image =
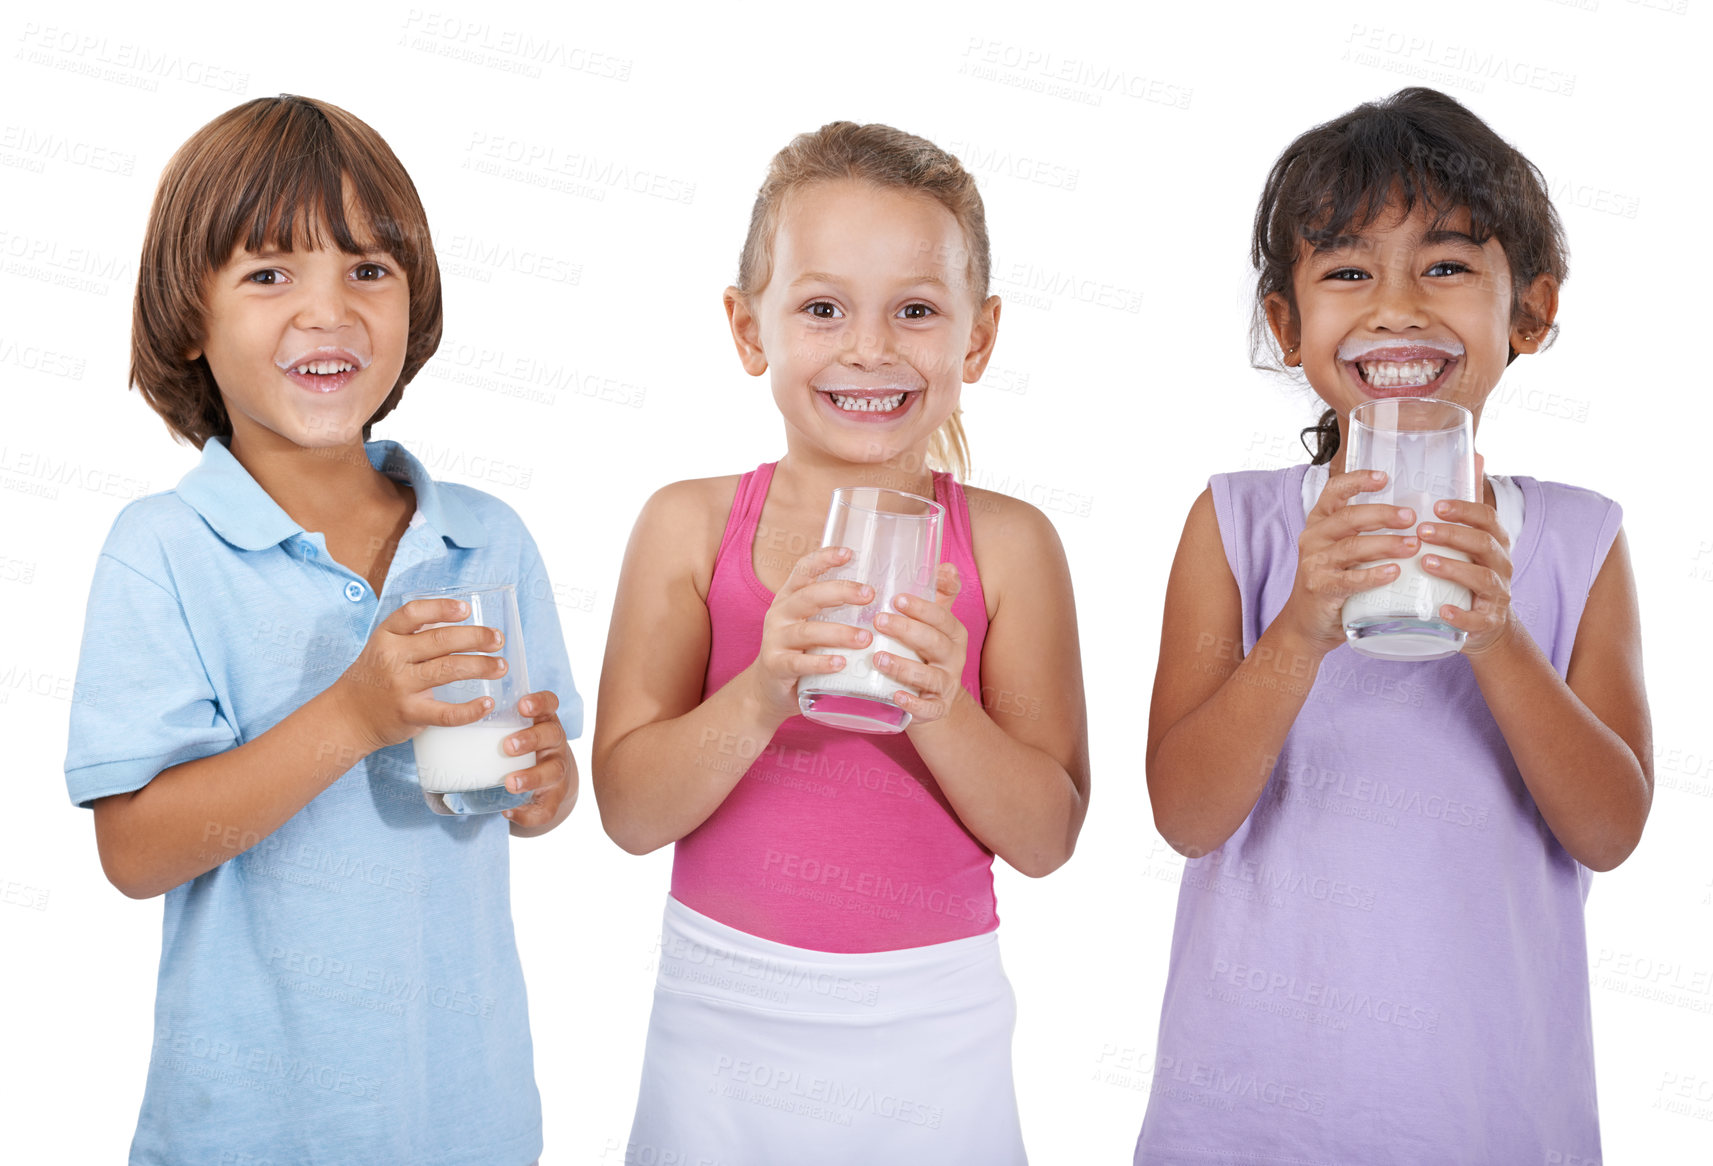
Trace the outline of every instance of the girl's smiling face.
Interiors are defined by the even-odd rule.
[[[230,259],[207,278],[203,345],[189,356],[205,356],[230,416],[234,445],[276,445],[280,439],[302,448],[339,447],[361,440],[362,427],[386,399],[403,369],[409,326],[409,295],[405,278],[385,252],[349,254],[333,247],[298,248],[285,252],[235,250]]]
[[[1290,364],[1300,363],[1315,393],[1338,414],[1343,435],[1350,409],[1368,399],[1393,396],[1432,396],[1462,404],[1479,418],[1483,404],[1504,370],[1511,352],[1537,352],[1556,311],[1557,285],[1551,276],[1541,275],[1516,298],[1508,260],[1497,237],[1477,245],[1470,235],[1470,214],[1461,208],[1443,219],[1430,207],[1418,203],[1407,215],[1395,202],[1356,234],[1315,246],[1305,242],[1291,278],[1296,310],[1277,293],[1266,300],[1267,319]]]
[[[968,245],[954,215],[932,197],[852,181],[819,182],[791,192],[773,238],[771,270],[765,287],[752,297],[730,287],[724,299],[744,368],[754,376],[771,369],[772,392],[786,423],[792,449],[804,440],[837,459],[854,463],[884,462],[921,449],[958,404],[961,384],[978,380],[992,351],[999,311],[998,297],[977,302],[967,274]]]

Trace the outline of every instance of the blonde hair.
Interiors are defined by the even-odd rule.
[[[925,139],[885,125],[839,121],[797,136],[773,158],[753,208],[749,228],[740,256],[736,288],[748,298],[761,293],[771,277],[774,238],[785,197],[793,190],[818,182],[857,179],[882,188],[922,194],[935,199],[954,216],[967,243],[966,277],[979,305],[987,298],[992,263],[983,203],[974,180],[955,157]],[[952,472],[959,480],[967,476],[970,454],[959,408],[930,437],[926,458],[930,466]]]

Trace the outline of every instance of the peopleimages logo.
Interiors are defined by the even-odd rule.
[[[862,897],[897,907],[931,912],[974,922],[987,922],[988,914],[984,904],[943,890],[868,872],[858,872],[837,864],[821,862],[815,858],[768,849],[762,866],[766,873]]]

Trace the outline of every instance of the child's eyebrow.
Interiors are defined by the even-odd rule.
[[[1480,246],[1468,232],[1448,229],[1435,229],[1425,233],[1422,238],[1422,245],[1433,246],[1451,243],[1465,245],[1471,248],[1479,250]]]
[[[1313,244],[1313,252],[1318,255],[1322,253],[1346,251],[1371,246],[1370,242],[1361,235],[1340,235],[1318,241]]]

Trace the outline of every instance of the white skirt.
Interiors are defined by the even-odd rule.
[[[1015,997],[1001,966],[995,933],[909,949],[869,953],[827,953],[776,943],[730,928],[667,897],[658,974],[635,1118],[625,1166],[958,1166],[1019,1166],[1026,1162],[1012,1079],[1011,1042],[1015,1019]]]

